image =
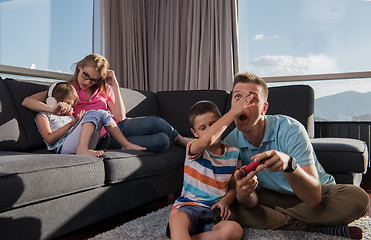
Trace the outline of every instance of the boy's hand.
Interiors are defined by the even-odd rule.
[[[244,113],[248,108],[255,105],[255,103],[251,103],[251,99],[252,100],[254,96],[251,93],[250,95],[242,97],[238,100],[236,101],[232,101],[232,103],[230,111],[237,117]]]
[[[225,204],[222,198],[218,203],[214,204],[211,209],[213,210],[219,208],[220,210],[220,215],[223,221],[224,220],[228,220],[230,218],[231,214],[231,212],[229,208],[229,205]]]

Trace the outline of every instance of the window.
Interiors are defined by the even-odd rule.
[[[0,64],[21,67],[70,73],[73,73],[73,64],[80,60],[86,55],[92,52],[92,31],[93,9],[93,0],[35,0],[31,1],[27,0],[0,0]]]
[[[366,25],[371,22],[371,0],[365,0],[277,0],[239,0],[239,60],[241,72],[249,71],[263,77],[335,73],[371,71],[371,28]],[[308,84],[314,88],[316,96],[315,114],[317,119],[336,120],[371,120],[371,116],[367,119],[366,114],[371,114],[371,109],[365,108],[359,110],[357,106],[361,106],[365,99],[370,102],[371,98],[366,98],[366,93],[371,91],[371,79],[304,82],[299,84]],[[327,116],[322,113],[331,110],[338,111]],[[343,99],[337,102],[333,99]],[[278,84],[267,84],[271,86]]]

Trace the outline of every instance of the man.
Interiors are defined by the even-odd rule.
[[[305,128],[295,119],[281,115],[270,116],[266,114],[268,107],[268,89],[266,83],[259,77],[250,73],[244,73],[235,75],[232,102],[253,94],[252,106],[235,120],[236,128],[226,137],[225,142],[240,149],[240,154],[243,164],[248,164],[253,161],[257,161],[261,163],[259,167],[242,179],[239,173],[235,172],[236,184],[236,198],[239,204],[234,210],[235,216],[242,226],[263,229],[275,229],[320,232],[328,234],[350,237],[355,239],[362,238],[362,229],[355,227],[348,227],[347,224],[363,216],[367,211],[369,203],[368,195],[359,187],[352,185],[336,185],[333,177],[325,172],[316,157]]]

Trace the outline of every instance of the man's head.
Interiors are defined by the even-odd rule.
[[[200,137],[204,132],[209,127],[218,120],[220,119],[221,115],[221,114],[218,108],[213,102],[209,101],[199,101],[191,107],[189,117],[191,128],[192,133],[196,136],[194,137]]]
[[[253,95],[253,99],[250,101],[255,105],[251,107],[238,118],[235,121],[236,126],[241,132],[246,133],[251,130],[260,123],[264,123],[264,116],[268,108],[268,104],[267,100],[268,96],[268,88],[266,84],[263,79],[256,75],[251,73],[240,73],[235,75],[233,91],[232,100],[233,105],[233,101],[237,101],[243,97]]]
[[[254,74],[249,72],[244,72],[246,73],[239,73],[234,76],[234,81],[233,90],[237,84],[240,83],[253,83],[261,87],[262,93],[261,98],[262,96],[262,100],[263,100],[266,102],[268,98],[268,88],[264,80],[260,77]]]

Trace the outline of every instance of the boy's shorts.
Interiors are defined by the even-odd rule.
[[[185,211],[190,218],[191,220],[192,227],[189,233],[190,233],[191,237],[193,235],[213,230],[211,229],[220,221],[215,221],[204,223],[200,223],[199,219],[201,217],[199,216],[203,216],[206,214],[214,215],[216,214],[217,210],[212,210],[208,208],[197,206],[183,206],[178,208],[179,209]],[[170,228],[168,223],[166,233],[167,237],[171,238],[170,235]]]

